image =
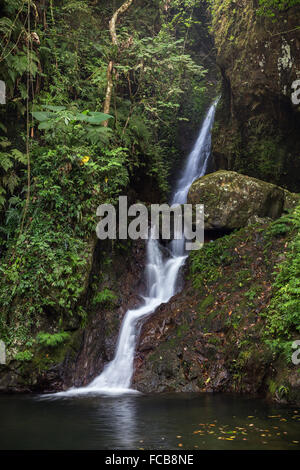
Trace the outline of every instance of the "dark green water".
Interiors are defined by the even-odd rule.
[[[261,401],[237,396],[201,394],[170,394],[168,395],[133,395],[118,397],[80,397],[64,399],[43,399],[31,396],[0,396],[0,449],[153,449],[211,449],[300,449],[300,409],[283,407]]]

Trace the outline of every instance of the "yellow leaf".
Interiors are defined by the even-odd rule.
[[[81,163],[82,165],[87,163],[89,161],[90,157],[89,156],[85,156],[81,158]]]

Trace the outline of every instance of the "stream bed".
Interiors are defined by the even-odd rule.
[[[135,395],[115,396],[80,396],[63,398],[21,395],[0,395],[0,450],[41,449],[90,450],[99,449],[143,449],[147,450],[172,449],[184,450],[205,449],[275,449],[279,450],[300,449],[300,409],[296,407],[287,407],[256,399],[232,395],[217,394],[185,394]]]

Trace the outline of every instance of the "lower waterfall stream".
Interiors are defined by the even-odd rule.
[[[90,393],[115,394],[130,393],[139,393],[130,388],[133,372],[134,358],[138,336],[140,321],[155,311],[161,304],[169,301],[178,291],[178,276],[181,268],[184,264],[187,257],[184,248],[185,240],[183,236],[180,240],[175,240],[169,244],[170,256],[166,259],[161,250],[159,241],[150,237],[147,243],[147,263],[145,269],[147,284],[147,292],[144,298],[144,304],[135,309],[127,311],[122,323],[116,348],[114,359],[106,365],[102,373],[98,376],[87,386],[78,388],[72,388],[64,392],[55,393],[56,396],[66,396]],[[171,204],[186,204],[189,188],[194,181],[205,174],[211,150],[211,132],[214,121],[215,111],[218,102],[218,98],[210,107],[203,122],[199,135],[193,149],[189,155],[182,175],[175,186],[175,190],[171,199]]]

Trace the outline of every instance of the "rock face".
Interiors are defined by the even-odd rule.
[[[258,3],[247,0],[239,0],[228,2],[215,0],[213,10],[213,28],[217,53],[217,63],[221,71],[222,79],[222,98],[216,116],[216,124],[213,135],[213,153],[216,169],[235,170],[279,185],[296,192],[300,192],[300,142],[299,135],[300,121],[299,104],[292,102],[293,85],[299,77],[300,63],[300,39],[298,26],[300,19],[299,5],[276,13],[276,20],[258,14]]]
[[[292,194],[275,185],[250,177],[230,171],[221,170],[205,176],[194,182],[190,189],[188,196],[188,202],[192,204],[204,204],[205,222],[205,228],[208,230],[214,229],[227,230],[231,230],[247,226],[249,224],[267,220],[268,219],[275,219],[281,216],[285,207],[285,201],[290,205],[293,198]],[[295,202],[299,196],[294,195]]]
[[[269,348],[264,339],[266,328],[265,313],[272,295],[274,272],[285,258],[285,249],[288,239],[285,235],[272,238],[266,235],[268,225],[264,225],[262,231],[257,231],[255,226],[245,228],[219,239],[212,244],[206,244],[202,250],[191,254],[186,269],[186,280],[183,290],[171,299],[169,303],[163,305],[144,323],[136,355],[134,383],[134,387],[143,392],[235,392],[268,396],[276,401],[282,401],[280,394],[281,389],[289,390],[287,400],[291,403],[300,403],[299,366],[289,365],[282,358],[275,361],[273,352]]]

